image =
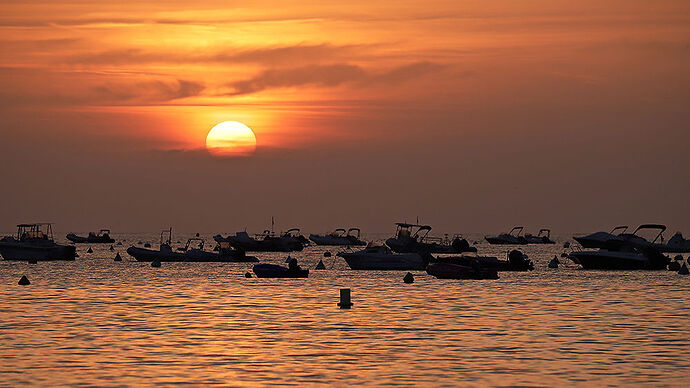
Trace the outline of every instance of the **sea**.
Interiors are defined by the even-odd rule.
[[[73,262],[41,262],[33,264],[0,260],[0,386],[148,386],[152,385],[231,386],[452,386],[690,386],[690,277],[667,271],[588,271],[561,257],[567,236],[560,237],[555,245],[531,245],[520,248],[536,263],[534,272],[501,272],[499,280],[441,280],[415,270],[413,284],[403,283],[404,271],[352,271],[336,253],[345,248],[312,246],[289,255],[310,271],[308,279],[270,279],[246,278],[252,263],[163,263],[160,268],[136,261],[124,252],[129,245],[159,244],[158,234],[114,234],[118,244],[77,244],[79,257]],[[481,254],[505,258],[510,247],[488,245],[478,236],[470,236]],[[287,253],[254,253],[262,262],[285,264]],[[353,308],[339,309],[339,289],[350,288]],[[190,235],[174,235],[173,244],[181,247]],[[563,262],[556,270],[546,266],[555,255]],[[27,287],[16,284],[23,274],[32,282]],[[313,270],[320,259],[328,269]],[[212,248],[212,234],[201,235]],[[112,260],[119,251],[124,261]]]

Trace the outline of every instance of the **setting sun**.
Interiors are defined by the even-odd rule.
[[[213,155],[220,156],[247,156],[252,154],[256,148],[256,138],[252,130],[244,124],[234,121],[225,121],[214,126],[209,132],[206,138],[206,147]]]

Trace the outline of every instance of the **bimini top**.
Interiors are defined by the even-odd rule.
[[[51,223],[30,223],[26,224],[18,224],[17,227],[23,227],[40,226],[48,226],[53,224]]]

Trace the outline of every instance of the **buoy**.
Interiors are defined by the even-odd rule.
[[[122,246],[122,242],[120,241],[118,242],[117,243],[118,246]]]
[[[292,259],[290,255],[287,255],[289,256],[285,259],[285,263],[289,263]]]
[[[679,261],[683,261],[683,256],[679,254],[680,255],[676,255],[674,258],[674,260]]]
[[[331,257],[331,252],[329,251],[325,251],[323,255],[325,257]]]
[[[136,243],[138,244],[142,244],[143,242],[141,240]]]
[[[681,266],[680,262],[676,261],[671,261],[668,265],[668,270],[671,271],[679,271],[681,268]]]
[[[114,251],[114,247],[112,244],[109,249],[110,251]]]
[[[87,251],[87,253],[93,253],[93,251],[91,247],[89,247]]]
[[[686,275],[690,274],[690,272],[686,264],[687,263],[683,263],[683,264],[679,271],[678,270],[678,274],[685,275]]]
[[[407,273],[403,278],[404,283],[410,284],[414,282],[414,277],[412,273],[408,272]]]
[[[122,258],[120,254],[119,255],[119,251],[115,256],[114,261],[122,261]]]
[[[343,288],[345,289],[340,289],[340,301],[337,305],[342,309],[347,309],[351,308],[353,304],[351,301],[351,290],[348,288]]]
[[[564,248],[569,248],[570,246],[570,242],[564,242],[563,247]]]
[[[559,262],[557,258],[555,257],[549,262],[548,267],[549,268],[558,268]]]
[[[18,284],[19,285],[30,285],[30,281],[29,280],[24,274],[19,281]]]
[[[161,267],[161,263],[159,259],[158,261],[157,259],[153,261],[152,260],[151,266],[156,268]]]
[[[145,243],[144,246],[146,248],[150,248],[151,246],[151,244],[149,243]]]
[[[31,264],[37,264],[37,260],[33,259],[34,260],[28,260],[28,263]]]
[[[252,278],[252,274],[249,272],[247,272],[244,274],[245,278]]]
[[[326,269],[325,265],[322,260],[319,260],[319,261],[315,268],[317,270],[324,270]]]
[[[564,252],[561,254],[562,259],[563,258],[568,257],[568,254]]]

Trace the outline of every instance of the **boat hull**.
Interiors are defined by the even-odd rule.
[[[258,278],[307,278],[309,273],[309,269],[292,269],[284,267],[279,265],[271,264],[258,264],[253,266],[253,271]]]
[[[430,275],[440,279],[499,279],[498,273],[495,269],[485,268],[474,268],[467,266],[442,262],[440,263],[434,263],[427,265],[426,272]]]
[[[256,257],[239,254],[233,255],[221,255],[211,252],[200,251],[184,252],[164,251],[148,249],[136,247],[131,247],[127,249],[127,253],[138,261],[145,262],[151,262],[157,260],[163,262],[256,262],[260,261]]]
[[[666,268],[670,260],[652,260],[646,255],[641,253],[623,252],[601,250],[599,251],[590,251],[574,252],[569,255],[574,262],[581,265],[583,269],[610,270],[661,270]]]
[[[76,248],[73,246],[67,246],[55,244],[48,246],[39,246],[18,242],[0,242],[0,255],[6,260],[34,261],[71,261],[75,260],[76,254]]]
[[[113,243],[116,241],[108,236],[92,236],[86,237],[78,236],[74,234],[70,233],[65,237],[69,240],[75,243]]]
[[[352,270],[425,270],[427,263],[418,253],[398,254],[371,254],[349,253],[340,253],[339,256],[342,256]]]
[[[393,237],[386,240],[386,244],[393,252],[400,253],[415,253],[419,252],[432,253],[452,253],[477,252],[476,247],[470,247],[466,240],[458,240],[458,243],[450,244],[428,243],[421,242],[421,243],[411,239],[407,241],[402,241],[399,239]]]

